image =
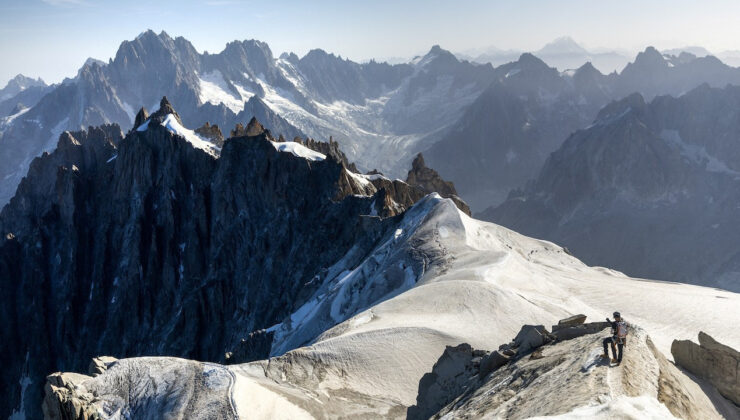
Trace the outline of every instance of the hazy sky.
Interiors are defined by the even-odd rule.
[[[114,55],[121,41],[134,38],[145,29],[164,30],[173,36],[185,36],[200,51],[218,52],[231,40],[253,38],[268,42],[276,56],[285,50],[302,54],[313,48],[320,48],[356,60],[372,58],[406,57],[425,52],[435,43],[454,52],[491,46],[507,49],[536,50],[555,38],[568,35],[588,48],[605,47],[634,52],[652,44],[660,49],[691,45],[701,45],[715,52],[740,49],[740,0],[623,0],[606,2],[591,0],[446,0],[378,0],[370,1],[348,0],[301,1],[289,0],[254,1],[246,0],[156,0],[152,1],[98,0],[0,0],[0,87],[16,74],[21,73],[54,82],[73,76],[88,56],[106,60]]]

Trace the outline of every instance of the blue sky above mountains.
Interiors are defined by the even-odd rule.
[[[154,2],[99,0],[0,0],[0,85],[19,72],[53,82],[73,76],[88,56],[105,60],[114,55],[121,41],[134,38],[146,29],[164,30],[173,36],[185,36],[200,51],[218,52],[230,40],[254,38],[268,42],[276,55],[290,50],[301,55],[313,48],[321,48],[359,61],[371,58],[409,57],[426,52],[434,43],[453,51],[481,49],[491,46],[507,49],[536,50],[556,38],[567,34],[590,49],[599,47],[634,52],[650,44],[663,49],[699,44],[713,51],[740,49],[740,27],[735,20],[740,14],[740,3],[735,0],[709,0],[701,2],[682,0],[625,0],[618,2],[595,2],[591,0],[519,0],[515,1],[461,0],[455,2],[432,0],[392,1],[388,0],[360,1],[320,0],[316,1],[188,0],[179,1],[161,0]]]

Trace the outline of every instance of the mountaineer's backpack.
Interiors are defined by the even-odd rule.
[[[626,322],[622,321],[621,321],[617,323],[617,327],[616,334],[618,338],[622,339],[626,338],[628,332],[628,328]]]

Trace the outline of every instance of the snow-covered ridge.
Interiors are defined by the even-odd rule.
[[[220,154],[221,148],[217,146],[208,140],[200,136],[193,131],[182,126],[176,117],[172,114],[167,114],[161,124],[165,128],[172,133],[182,137],[194,147],[203,150],[212,155],[218,157]],[[148,119],[137,128],[136,131],[142,132],[147,130],[152,119]]]
[[[389,418],[405,418],[407,408],[415,404],[421,378],[428,373],[447,347],[465,342],[478,349],[495,349],[511,340],[525,323],[550,325],[574,313],[584,313],[592,320],[599,320],[619,309],[629,322],[641,326],[652,338],[656,348],[668,357],[671,340],[694,337],[701,329],[731,347],[740,347],[740,331],[726,327],[734,322],[740,301],[739,294],[708,288],[635,279],[598,267],[588,267],[554,243],[528,238],[494,224],[477,221],[460,212],[451,201],[432,194],[407,211],[397,226],[367,256],[354,249],[328,269],[316,294],[273,329],[272,354],[283,356],[226,368],[234,381],[230,391],[241,418],[269,418],[274,415],[301,418],[350,417],[363,414]],[[598,401],[598,392],[579,397],[593,400],[593,404],[562,413],[565,418],[596,415],[606,419],[609,413],[635,413],[639,417],[667,413],[653,392],[645,398],[627,399],[611,394],[606,382],[603,386],[610,399]],[[104,374],[85,383],[88,390],[94,388],[101,404],[122,391]],[[148,383],[152,379],[136,374],[155,360],[167,367],[176,362],[161,358],[140,361],[145,364],[124,374],[125,381]],[[593,369],[576,370],[569,378],[586,378],[568,383],[587,383]],[[138,404],[155,395],[153,390],[127,397],[130,404]],[[645,355],[627,346],[625,358],[639,364]],[[564,378],[543,376],[538,381],[554,381],[550,386],[561,386]],[[603,366],[598,368],[598,378],[612,379]],[[172,377],[167,388],[177,390],[180,378]],[[600,337],[592,337],[594,353],[600,352]],[[638,389],[655,390],[649,383]],[[223,395],[221,391],[212,395],[220,400]],[[574,357],[591,357],[587,352]]]
[[[312,161],[318,161],[325,160],[326,156],[323,154],[306,147],[299,143],[295,142],[280,142],[270,141],[273,147],[279,152],[285,152],[290,153],[296,156]]]

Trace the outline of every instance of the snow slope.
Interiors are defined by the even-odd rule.
[[[227,367],[234,377],[233,398],[240,418],[301,418],[347,416],[401,418],[416,401],[420,378],[429,372],[446,347],[466,342],[479,349],[494,349],[512,339],[523,324],[551,324],[574,313],[584,313],[594,322],[619,309],[628,321],[642,327],[662,353],[668,356],[672,339],[694,338],[701,329],[731,347],[740,348],[740,330],[727,327],[737,322],[738,294],[708,288],[629,278],[609,269],[586,266],[555,244],[526,237],[499,226],[471,219],[456,208],[452,202],[431,194],[405,213],[398,226],[371,254],[358,261],[353,251],[330,268],[322,286],[308,302],[275,328],[271,359]],[[635,387],[636,398],[619,397],[618,393],[608,393],[606,401],[595,401],[570,413],[560,413],[566,418],[579,418],[593,414],[606,419],[609,413],[637,413],[638,417],[666,414],[663,406],[650,394],[652,386]],[[102,402],[118,390],[99,386],[106,373],[85,383],[88,390],[93,386]],[[644,355],[628,346],[625,357],[638,363]],[[564,378],[544,378],[556,388]],[[597,336],[591,345],[598,354],[599,341]],[[132,375],[130,381],[142,380]]]

